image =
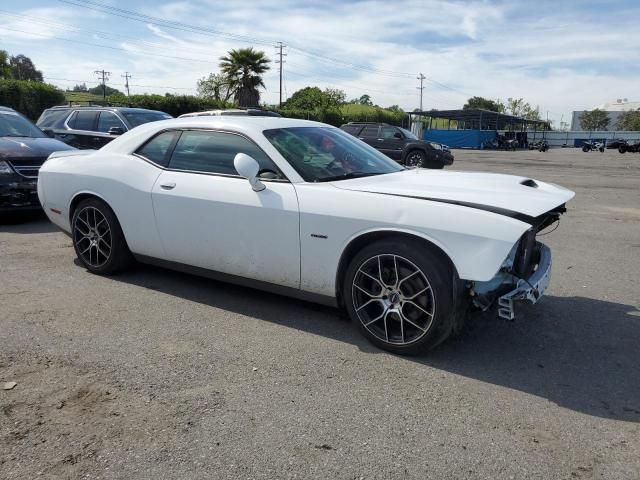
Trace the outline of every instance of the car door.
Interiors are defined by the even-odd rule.
[[[267,155],[251,140],[237,133],[206,130],[184,130],[176,142],[166,170],[161,173],[152,190],[152,196],[157,226],[167,259],[175,262],[289,287],[300,288],[299,208],[295,190]],[[262,177],[272,177],[263,180],[267,188],[258,192],[253,191],[248,181],[237,174],[233,164],[236,153],[247,153],[259,162]]]
[[[374,147],[379,149],[381,143],[378,141],[379,135],[379,125],[366,125],[359,134],[358,138],[368,144]]]
[[[379,150],[391,158],[399,161],[402,157],[403,147],[405,143],[404,135],[396,127],[390,126],[382,126],[380,129],[380,137],[378,138],[379,146]]]

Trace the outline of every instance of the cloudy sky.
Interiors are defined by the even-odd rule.
[[[194,93],[197,79],[217,69],[218,58],[230,49],[251,46],[264,50],[275,61],[275,42],[286,43],[285,90],[286,96],[307,85],[342,88],[351,99],[367,92],[379,106],[399,105],[410,110],[419,105],[418,72],[425,74],[424,108],[460,108],[467,97],[478,95],[492,98],[523,97],[556,122],[569,119],[571,110],[586,109],[621,97],[640,101],[640,1],[490,1],[450,1],[434,0],[380,1],[204,0],[24,0],[0,4],[0,47],[14,54],[22,53],[32,58],[49,82],[68,89],[77,83],[97,84],[93,70],[102,69],[112,72],[109,84],[122,90],[124,72],[132,73],[131,93]],[[266,90],[262,99],[275,104],[279,95],[277,64],[265,77]]]

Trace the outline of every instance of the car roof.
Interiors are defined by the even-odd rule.
[[[161,111],[149,109],[132,107],[103,106],[99,105],[65,105],[61,106],[54,106],[47,110],[61,110],[65,109],[70,110],[81,110],[85,109],[90,110],[106,110],[110,111],[137,112],[149,112],[166,113]]]
[[[248,116],[271,116],[276,117],[280,115],[275,112],[272,112],[267,110],[263,110],[259,108],[237,108],[233,109],[216,109],[196,112],[192,112],[180,115],[178,118],[182,118],[202,116],[218,116],[222,115],[245,114]]]
[[[0,112],[17,113],[14,109],[10,108],[11,107],[0,106]]]

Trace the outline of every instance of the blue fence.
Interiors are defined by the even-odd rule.
[[[425,140],[444,144],[454,148],[467,148],[480,149],[483,143],[496,139],[497,135],[496,131],[492,130],[444,130],[426,129],[423,134]]]

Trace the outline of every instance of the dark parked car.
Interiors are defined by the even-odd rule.
[[[84,149],[98,149],[132,128],[142,124],[172,118],[169,114],[159,111],[136,108],[91,106],[60,106],[48,109],[43,112],[37,122],[37,126],[49,135],[77,148]]]
[[[407,166],[413,167],[442,168],[453,163],[454,158],[447,146],[438,143],[421,140],[411,132],[405,129],[383,123],[367,123],[351,122],[340,127],[340,128],[372,146],[391,158]]]
[[[632,153],[640,153],[640,141],[621,141],[618,147],[618,151],[621,153],[631,152]]]
[[[619,149],[622,145],[626,146],[627,145],[627,141],[623,139],[614,139],[612,140],[607,140],[606,143],[606,148],[609,149]]]
[[[49,155],[54,151],[75,150],[74,148],[60,141],[47,136],[27,119],[12,109],[5,107],[0,107],[0,213],[33,210],[41,209],[37,194],[37,183],[38,171]]]

